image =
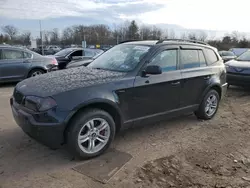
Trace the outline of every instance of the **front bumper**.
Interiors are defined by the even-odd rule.
[[[64,133],[65,125],[63,122],[51,123],[42,123],[35,120],[34,115],[39,116],[39,114],[35,114],[29,113],[22,109],[19,104],[17,104],[11,97],[10,102],[13,116],[16,122],[22,129],[25,133],[39,142],[51,148],[55,149],[60,147],[64,141]],[[45,114],[40,114],[43,115]]]
[[[227,82],[229,85],[244,86],[250,86],[250,75],[242,74],[229,73],[228,71],[227,76]]]

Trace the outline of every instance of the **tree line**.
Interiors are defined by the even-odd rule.
[[[122,41],[129,40],[149,40],[172,39],[177,39],[175,38],[184,39],[204,41],[215,47],[216,47],[220,50],[227,50],[234,47],[246,48],[250,47],[250,41],[243,35],[238,32],[233,32],[230,34],[226,34],[221,40],[217,39],[209,39],[207,34],[205,31],[197,32],[184,32],[178,36],[173,29],[169,30],[168,29],[164,30],[155,26],[141,25],[140,26],[134,21],[125,21],[124,23],[112,26],[112,30],[109,26],[103,24],[93,25],[85,26],[87,25],[76,25],[70,26],[64,29],[60,33],[58,28],[42,32],[43,40],[44,45],[57,45],[64,46],[73,44],[80,45],[83,40],[86,40],[88,44],[114,45]],[[31,35],[31,31],[20,32],[18,28],[12,25],[6,25],[1,27],[0,38],[0,44],[4,43],[16,45],[30,45]],[[42,43],[40,37],[36,39],[38,44],[38,45]]]

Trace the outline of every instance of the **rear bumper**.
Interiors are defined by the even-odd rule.
[[[244,86],[250,86],[250,75],[246,75],[238,74],[227,73],[227,82],[229,85]]]
[[[53,123],[42,123],[35,120],[34,115],[34,114],[29,113],[18,107],[18,103],[16,106],[14,103],[12,98],[10,102],[11,103],[11,107],[13,116],[16,122],[22,129],[25,133],[39,142],[49,147],[54,149],[59,148],[64,141],[64,133],[65,125],[63,122]],[[35,114],[38,115],[40,114]]]
[[[222,100],[225,96],[227,91],[228,85],[228,83],[226,83],[222,85],[222,89],[221,98]]]

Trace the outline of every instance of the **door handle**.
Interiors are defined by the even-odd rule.
[[[180,81],[176,81],[178,82],[172,82],[171,85],[175,86],[180,84]]]
[[[206,80],[210,79],[210,76],[206,76],[205,75],[204,80]]]

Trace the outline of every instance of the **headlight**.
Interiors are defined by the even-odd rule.
[[[37,111],[45,111],[50,109],[56,106],[57,105],[55,100],[54,99],[50,97],[44,98],[33,96],[27,96],[26,98],[25,96],[24,106],[32,110]]]
[[[231,67],[229,65],[225,64],[225,67],[227,68]]]

